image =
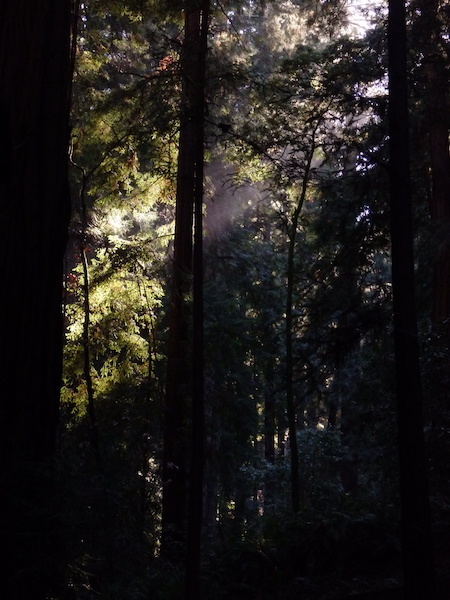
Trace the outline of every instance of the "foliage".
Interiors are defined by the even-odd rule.
[[[205,598],[332,598],[334,592],[360,591],[399,581],[398,481],[393,372],[389,235],[387,200],[386,61],[383,31],[378,25],[358,39],[346,29],[345,2],[231,2],[213,3],[210,37],[206,129],[208,162],[205,180],[205,392],[207,439],[204,505],[203,584]],[[178,58],[183,36],[179,2],[90,2],[82,3],[79,44],[74,83],[72,173],[74,213],[67,263],[64,310],[66,331],[59,462],[68,580],[74,598],[181,598],[184,583],[182,566],[159,557],[161,510],[161,465],[167,330],[181,80]],[[441,520],[448,501],[445,454],[448,447],[447,333],[428,331],[430,236],[423,199],[429,186],[426,153],[421,143],[414,155],[417,165],[417,241],[424,355],[423,363],[433,496]],[[289,240],[294,239],[292,325],[294,399],[298,432],[301,509],[295,516],[289,510],[290,479],[286,408],[286,359],[285,330]],[[412,129],[420,140],[420,106],[416,99]],[[95,413],[89,411],[87,356]]]

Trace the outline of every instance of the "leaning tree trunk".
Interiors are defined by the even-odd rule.
[[[410,179],[407,83],[407,66],[405,5],[404,0],[390,0],[388,33],[389,55],[389,88],[390,186],[393,296],[394,302],[394,331],[400,471],[400,486],[405,587],[405,597],[409,600],[431,600],[434,596],[433,571],[427,481],[423,427],[418,334],[415,306],[412,208]]]
[[[0,406],[0,431],[1,481],[3,492],[1,538],[5,551],[2,558],[2,594],[5,598],[36,599],[47,597],[54,582],[55,547],[53,513],[50,506],[52,491],[51,463],[54,458],[62,362],[62,297],[63,263],[69,219],[69,200],[67,171],[71,70],[71,9],[75,4],[70,0],[42,0],[36,3],[25,0],[1,0],[0,9],[0,132],[1,139],[0,224],[1,272],[0,319],[2,400]]]

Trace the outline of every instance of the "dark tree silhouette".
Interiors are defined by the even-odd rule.
[[[2,509],[2,593],[5,598],[25,599],[46,597],[55,579],[53,554],[55,550],[53,514],[50,507],[52,491],[51,463],[55,450],[62,356],[62,324],[61,309],[63,266],[69,211],[67,168],[71,71],[71,35],[73,2],[69,0],[44,0],[38,3],[4,0],[0,6],[0,67],[2,176],[0,182],[0,235],[1,261],[0,329],[1,349],[0,374],[3,390],[0,408],[0,428],[1,479],[4,503]]]
[[[199,11],[197,75],[194,106],[197,132],[196,147],[196,162],[194,200],[194,243],[193,266],[193,363],[192,374],[193,382],[192,405],[192,433],[188,517],[187,557],[186,568],[186,599],[201,597],[200,576],[203,504],[203,487],[205,463],[204,361],[204,312],[203,289],[203,226],[202,222],[204,187],[204,131],[206,62],[210,5],[210,0],[204,0]]]
[[[165,413],[163,474],[163,554],[176,559],[177,550],[182,548],[186,531],[188,535],[187,583],[187,597],[199,597],[199,582],[198,575],[200,555],[203,473],[203,332],[202,273],[202,221],[205,60],[206,55],[209,2],[194,2],[186,2],[185,15],[185,36],[180,60],[183,78],[178,162],[172,292],[169,320],[169,337]],[[189,453],[189,429],[192,433],[192,457],[190,469],[187,460]],[[194,292],[194,322],[192,326],[190,295]],[[195,249],[193,245],[194,212],[195,216]],[[185,529],[189,511],[189,528]],[[189,487],[186,473],[190,470]],[[188,487],[190,499],[187,503]]]
[[[431,169],[432,189],[430,201],[430,211],[435,227],[438,243],[435,259],[433,287],[433,320],[436,325],[440,325],[450,318],[450,239],[449,235],[450,215],[450,157],[448,139],[448,87],[447,60],[445,46],[443,39],[443,24],[440,18],[440,0],[417,0],[421,16],[417,21],[416,28],[419,32],[417,36],[423,58],[422,62],[427,92],[424,97],[427,119],[427,128]]]
[[[394,310],[394,332],[400,467],[400,483],[404,571],[405,581],[405,598],[422,600],[434,598],[434,582],[429,515],[429,507],[423,426],[418,334],[415,304],[413,238],[409,151],[407,67],[405,0],[390,0],[388,32],[389,66],[390,201],[391,209],[392,267]]]

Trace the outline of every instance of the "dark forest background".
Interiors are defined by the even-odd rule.
[[[9,600],[330,599],[355,598],[447,599],[450,576],[450,384],[449,351],[450,302],[449,5],[446,0],[351,2],[347,0],[124,0],[42,0],[38,3],[4,0],[0,6],[0,279],[1,399],[2,596]]]

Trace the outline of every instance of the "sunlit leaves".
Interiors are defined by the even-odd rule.
[[[123,245],[118,244],[114,247],[98,250],[95,257],[91,260],[90,275],[91,279],[90,294],[90,318],[89,341],[92,359],[92,369],[96,393],[103,394],[112,390],[116,385],[128,381],[134,385],[148,377],[152,322],[159,309],[162,295],[161,284],[151,274],[154,268],[144,250],[135,244]],[[82,343],[83,317],[82,296],[79,302],[72,303],[66,310],[66,315],[69,320],[66,337],[66,369],[64,398],[78,392],[73,387],[74,376],[78,372],[78,378],[83,378]],[[85,399],[81,394],[76,402],[82,407]]]

